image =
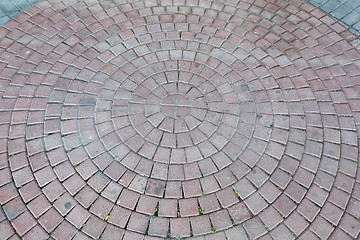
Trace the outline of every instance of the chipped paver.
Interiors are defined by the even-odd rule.
[[[296,0],[245,0],[212,1],[198,0],[148,1],[99,1],[45,0],[7,22],[0,31],[0,238],[47,239],[248,239],[358,239],[360,229],[360,180],[359,176],[360,98],[360,53],[355,35],[310,4]]]

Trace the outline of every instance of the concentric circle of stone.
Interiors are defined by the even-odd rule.
[[[161,112],[167,117],[169,117],[175,119],[181,118],[186,116],[189,114],[191,106],[190,102],[187,98],[186,96],[179,94],[171,94],[173,95],[166,96],[162,101],[160,105]],[[171,129],[167,129],[170,130],[171,132]]]
[[[95,115],[103,122],[111,121],[115,127],[115,131],[118,136],[110,145],[100,139],[108,149],[113,148],[117,138],[117,143],[127,148],[124,154],[113,154],[115,159],[120,163],[130,150],[135,154],[152,161],[168,164],[184,164],[211,158],[227,158],[217,165],[220,169],[228,165],[240,155],[248,143],[255,124],[255,105],[251,99],[245,99],[241,104],[240,100],[249,89],[236,72],[226,72],[234,78],[228,80],[223,73],[203,64],[188,60],[169,59],[161,63],[157,62],[143,66],[133,72],[127,78],[116,71],[111,77],[114,87],[105,87],[100,90],[101,99],[111,102],[111,109],[101,108],[102,101],[98,102]],[[241,137],[242,131],[236,132],[239,124],[247,123],[247,138]],[[229,150],[231,145],[230,141],[234,136],[240,136],[239,142],[236,150]],[[152,75],[147,77],[143,76],[144,71]],[[234,84],[229,81],[235,81],[235,77],[240,81]],[[237,93],[234,88],[240,88],[242,92]],[[217,79],[212,81],[207,80],[207,78]],[[158,68],[163,71],[154,72]],[[111,118],[107,113],[111,110]],[[114,59],[110,61],[118,61]]]
[[[295,1],[94,1],[48,0],[24,13],[0,28],[0,238],[47,239],[134,239],[197,238],[216,239],[357,239],[359,235],[359,128],[360,124],[359,65],[360,54],[352,35],[332,20],[306,3]]]
[[[172,83],[164,83],[152,90],[146,98],[144,108],[145,106],[145,115],[148,121],[155,127],[167,132],[174,133],[186,132],[191,130],[198,126],[203,121],[208,109],[205,96],[194,86],[187,83],[177,81]],[[146,86],[146,80],[144,84]]]

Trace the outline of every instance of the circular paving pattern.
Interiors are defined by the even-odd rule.
[[[351,34],[318,10],[300,1],[237,1],[181,1],[95,1],[45,0],[7,23],[0,31],[0,239],[14,238],[33,239],[185,239],[355,239],[359,237],[360,223],[359,134],[360,118],[359,52]]]

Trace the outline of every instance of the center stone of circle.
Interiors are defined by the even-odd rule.
[[[190,113],[191,108],[191,104],[187,97],[184,96],[180,94],[172,94],[174,95],[169,95],[164,98],[160,104],[162,113],[166,116],[169,117],[176,119],[183,117],[184,117]]]

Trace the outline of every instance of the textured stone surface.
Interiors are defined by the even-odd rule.
[[[360,57],[357,38],[338,23],[310,4],[295,0],[285,1],[250,0],[208,1],[186,0],[160,1],[98,1],[46,0],[18,15],[0,28],[0,237],[72,239],[83,238],[152,239],[175,238],[206,239],[269,238],[302,239],[317,238],[344,238],[357,239],[359,235],[360,180],[359,175],[360,97]]]
[[[310,3],[317,7],[326,13],[331,17],[335,19],[342,25],[345,27],[356,36],[360,37],[360,2],[355,1],[351,0],[303,0]],[[9,0],[5,1],[0,1],[0,26],[4,25],[8,21],[22,12],[42,1],[43,0]]]

